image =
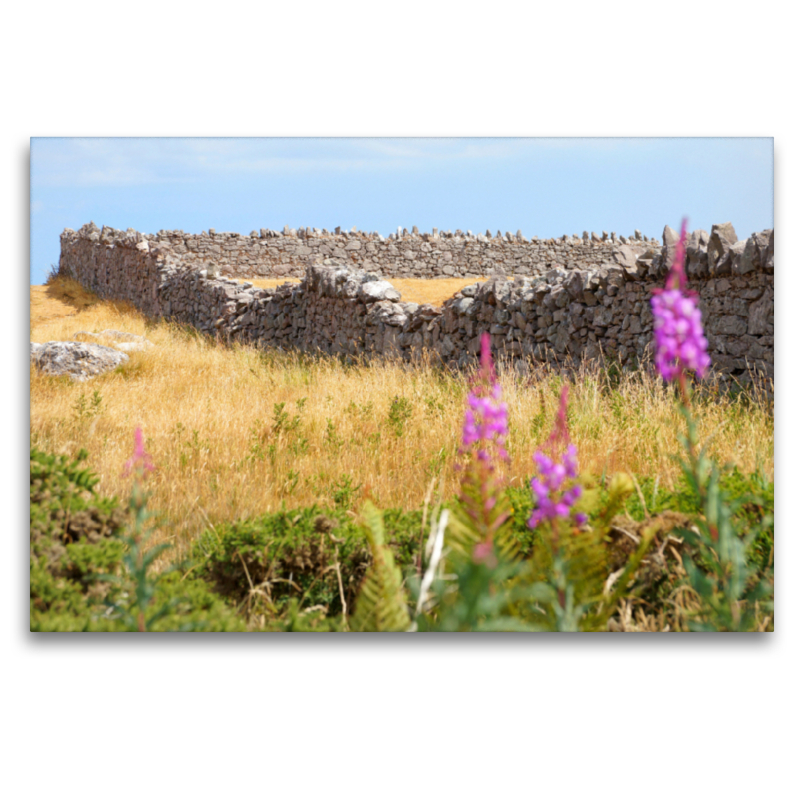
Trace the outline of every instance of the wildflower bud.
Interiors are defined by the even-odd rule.
[[[696,293],[686,290],[686,277],[683,263],[685,255],[686,223],[685,218],[682,224],[681,235],[664,289],[654,289],[651,304],[654,322],[655,356],[656,366],[663,378],[668,382],[673,380],[686,370],[692,370],[702,379],[711,363],[707,351],[708,343],[703,331],[700,311],[698,307]]]
[[[533,457],[538,469],[538,476],[533,477],[530,484],[535,499],[535,508],[528,521],[529,528],[535,528],[541,521],[569,518],[572,507],[582,494],[582,488],[578,483],[561,493],[562,487],[567,478],[577,478],[578,467],[576,446],[570,443],[566,419],[568,389],[565,385],[562,393],[559,411],[552,435],[549,440],[553,457],[551,458],[538,450]],[[555,452],[559,443],[567,444],[566,449],[559,459]],[[575,520],[580,526],[586,522],[586,514],[576,514]]]
[[[482,336],[482,347],[480,380],[469,394],[462,432],[462,454],[474,445],[479,445],[478,454],[479,461],[490,462],[490,456],[487,446],[493,444],[500,458],[506,461],[508,457],[505,447],[506,438],[508,434],[507,405],[501,401],[502,393],[496,378],[491,360],[488,333]]]
[[[473,552],[473,562],[477,564],[483,564],[490,569],[496,568],[498,562],[494,550],[493,544],[491,540],[484,540],[475,545]]]
[[[149,454],[144,449],[143,437],[141,428],[137,427],[135,431],[135,444],[133,456],[125,464],[123,470],[123,475],[127,476],[135,472],[139,475],[142,476],[148,472],[154,471],[155,467]]]

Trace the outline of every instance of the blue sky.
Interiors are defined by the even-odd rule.
[[[595,230],[630,235],[636,228],[659,239],[665,223],[677,228],[683,215],[688,215],[691,230],[730,220],[740,239],[773,225],[773,140],[769,138],[103,138],[32,138],[31,143],[31,284],[41,284],[59,254],[59,234],[66,226],[76,229],[87,222],[152,233],[165,229],[235,231],[247,234],[253,229],[309,226],[332,229],[338,226],[388,234],[399,226],[429,230],[516,231],[545,238]]]

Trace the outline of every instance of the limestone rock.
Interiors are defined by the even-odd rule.
[[[362,283],[358,292],[358,297],[366,303],[369,303],[384,300],[397,301],[401,299],[401,293],[394,288],[388,281],[379,280]]]
[[[761,298],[750,306],[748,314],[748,327],[747,332],[751,335],[760,335],[767,334],[769,330],[768,326],[772,326],[774,317],[774,305],[773,296],[771,291],[767,291]]]
[[[660,286],[679,235],[668,227],[663,244],[636,231],[631,237],[590,233],[587,241],[580,236],[525,240],[520,234],[474,235],[460,230],[420,234],[402,229],[385,239],[377,234],[339,230],[338,234],[307,228],[279,232],[262,230],[257,237],[228,233],[194,235],[165,230],[156,235],[87,226],[79,232],[62,232],[60,270],[106,297],[132,300],[148,317],[168,317],[208,333],[282,351],[296,349],[348,355],[393,353],[409,361],[422,346],[436,351],[453,368],[474,365],[482,331],[490,331],[497,352],[559,364],[568,358],[594,357],[602,351],[618,355],[627,369],[645,359],[652,342],[651,287]],[[774,234],[770,229],[738,243],[731,226],[716,226],[715,272],[723,254],[733,275],[717,278],[709,272],[709,233],[697,230],[687,240],[687,272],[700,296],[713,359],[738,378],[748,365],[772,371]],[[404,303],[391,278],[440,278],[448,274],[482,282],[494,268],[493,278],[464,289],[440,308]],[[150,346],[145,340],[116,330],[75,336],[94,345],[111,345],[117,351]],[[262,290],[239,281],[281,275],[301,278],[303,283]],[[37,363],[44,346],[31,343],[31,359]],[[515,274],[513,282],[499,273]],[[148,251],[135,245],[147,242]]]
[[[731,273],[737,275],[743,275],[749,273],[755,269],[752,259],[753,248],[749,253],[747,250],[748,241],[739,241],[732,245],[731,250]]]
[[[678,233],[667,224],[664,228],[662,236],[663,238],[663,245],[666,247],[674,246],[678,242],[680,237]]]
[[[708,249],[708,255],[709,275],[723,275],[731,273],[733,258],[732,247],[737,241],[736,233],[730,222],[712,226]]]
[[[716,234],[721,239],[726,241],[731,245],[735,244],[738,240],[734,227],[730,222],[725,222],[727,223],[717,224],[712,226],[712,237]]]
[[[766,248],[761,257],[762,268],[769,272],[774,272],[774,228],[769,233],[768,243]]]
[[[630,245],[622,245],[614,249],[613,255],[614,261],[622,267],[636,269],[638,254]]]
[[[686,268],[687,274],[691,277],[700,277],[708,275],[708,252],[709,234],[703,230],[697,230],[692,232],[687,241],[687,261]]]
[[[78,381],[84,381],[115,368],[128,360],[128,356],[114,348],[80,342],[66,342],[52,341],[34,348],[33,343],[31,349],[31,361],[44,373],[58,376],[67,375]]]
[[[127,352],[148,350],[154,344],[142,336],[111,329],[107,329],[97,334],[84,331],[78,331],[73,336],[73,340],[77,341],[81,341],[80,337],[91,337],[95,339],[103,339],[111,343],[111,347]]]
[[[73,335],[73,339],[77,340],[79,336],[87,336],[95,338],[105,338],[117,341],[144,341],[144,337],[142,336],[112,329],[107,329],[96,334],[84,331],[78,331]]]

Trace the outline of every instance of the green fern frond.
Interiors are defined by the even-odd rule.
[[[383,519],[381,512],[368,501],[362,509],[362,516],[366,525],[368,539],[372,554],[373,562],[365,578],[356,601],[355,611],[350,620],[350,628],[354,631],[376,631],[380,632],[408,630],[411,624],[406,596],[402,586],[402,577],[400,569],[395,565],[392,552],[385,542]]]
[[[456,552],[469,557],[477,543],[491,539],[504,559],[513,560],[518,556],[519,544],[514,538],[512,522],[513,508],[505,493],[492,483],[487,484],[487,475],[481,471],[481,465],[472,463],[468,468],[462,484],[462,493],[458,503],[453,510],[447,530],[447,546]],[[487,508],[486,499],[491,499],[492,505]]]

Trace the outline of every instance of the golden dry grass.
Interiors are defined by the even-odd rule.
[[[132,452],[134,428],[142,426],[147,449],[158,468],[150,480],[153,508],[165,514],[162,535],[177,539],[179,553],[208,524],[311,503],[330,505],[350,480],[355,506],[369,495],[379,507],[420,507],[432,480],[441,480],[445,497],[457,492],[456,460],[467,387],[466,377],[449,375],[429,366],[411,366],[388,362],[349,366],[331,358],[261,352],[248,346],[223,347],[165,322],[150,323],[136,310],[122,303],[97,302],[71,284],[32,288],[31,341],[69,340],[78,329],[96,332],[109,328],[144,334],[157,346],[147,351],[131,353],[128,364],[85,383],[45,376],[31,368],[31,442],[48,451],[73,454],[82,447],[89,451],[89,465],[100,477],[99,491],[125,498],[131,488],[121,469]],[[667,389],[643,375],[627,375],[611,390],[597,373],[585,375],[570,391],[570,428],[583,468],[597,475],[621,470],[659,478],[662,486],[672,485],[679,471],[671,455],[678,451],[683,422]],[[717,460],[773,475],[773,421],[769,405],[724,399],[699,406],[699,433]],[[561,378],[522,379],[508,372],[500,379],[510,418],[509,481],[522,487],[532,472],[531,454],[547,438],[557,409]],[[403,398],[412,412],[400,432],[390,418],[392,398]],[[279,426],[274,405],[281,403],[288,418]],[[94,391],[101,399],[95,413],[91,410]]]
[[[412,302],[420,304],[428,303],[434,306],[440,306],[448,299],[465,287],[486,279],[466,278],[433,279],[429,280],[392,278],[387,280],[401,293],[401,299],[405,302]],[[269,288],[288,283],[299,283],[301,279],[264,279],[254,278],[247,281],[260,288]]]
[[[50,285],[30,286],[30,305],[31,323],[35,320],[38,326],[49,321],[77,315],[79,311],[84,310],[98,301],[96,297],[84,291],[80,285],[70,280],[61,280]]]

